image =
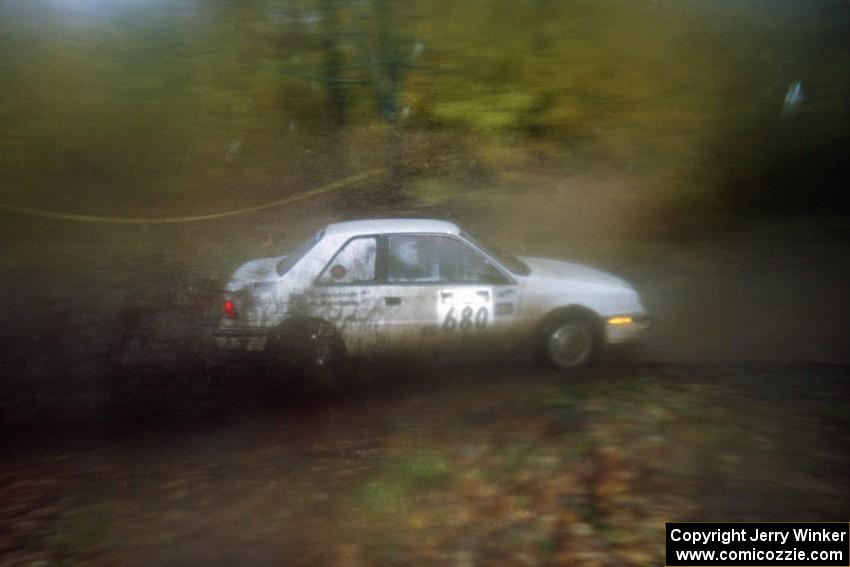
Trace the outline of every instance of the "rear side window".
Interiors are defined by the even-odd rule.
[[[375,280],[375,273],[377,250],[377,238],[373,236],[358,237],[348,241],[337,253],[318,278],[317,283],[324,285],[367,283]]]

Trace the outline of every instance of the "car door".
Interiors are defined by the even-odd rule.
[[[378,322],[381,316],[381,305],[378,301],[377,280],[378,235],[365,235],[351,238],[344,243],[319,274],[305,295],[302,311],[308,316],[330,322],[341,335],[349,352],[356,353],[373,351],[380,343]]]
[[[466,343],[496,339],[509,327],[515,312],[497,308],[506,294],[516,296],[516,287],[512,279],[484,255],[459,238],[451,235],[421,234],[389,234],[383,240],[384,258],[382,280],[376,289],[376,300],[382,313],[378,334],[383,348],[400,348],[462,347]]]

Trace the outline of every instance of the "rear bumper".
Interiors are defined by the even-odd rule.
[[[219,337],[255,337],[260,336],[265,337],[269,333],[268,329],[259,327],[231,327],[227,328],[218,328],[213,331],[213,336],[218,338]]]
[[[234,351],[265,351],[269,329],[258,327],[221,327],[213,330],[213,336],[217,347],[223,350]]]

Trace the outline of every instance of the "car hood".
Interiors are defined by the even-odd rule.
[[[529,277],[566,282],[584,285],[601,286],[614,289],[633,291],[632,286],[627,282],[615,276],[597,269],[582,265],[568,262],[539,258],[520,257],[520,259],[528,265],[531,271]]]
[[[287,255],[252,260],[239,267],[233,275],[227,285],[227,291],[237,291],[253,284],[277,281],[280,277],[277,272],[277,266],[281,260],[287,258]]]

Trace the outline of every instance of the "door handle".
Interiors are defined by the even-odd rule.
[[[401,297],[385,297],[385,302],[386,306],[396,306],[401,305]]]

